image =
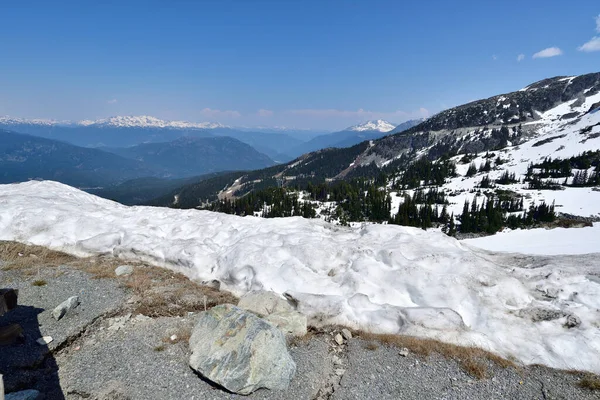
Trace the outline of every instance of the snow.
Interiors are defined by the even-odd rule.
[[[13,118],[6,116],[0,118],[0,125],[21,125],[25,124],[32,125],[41,125],[82,126],[86,127],[90,126],[103,127],[122,127],[129,128],[133,127],[154,128],[191,129],[207,129],[226,128],[228,127],[219,123],[205,122],[198,123],[182,121],[166,121],[150,116],[117,116],[103,119],[93,120],[69,121],[62,121],[39,119],[33,119]]]
[[[0,240],[13,240],[40,245],[82,256],[104,254],[126,259],[137,259],[183,272],[192,279],[220,279],[224,288],[239,294],[255,289],[264,289],[287,294],[298,301],[299,310],[307,314],[312,324],[340,324],[377,332],[401,333],[483,348],[530,363],[541,363],[558,368],[600,371],[600,328],[598,311],[600,304],[600,270],[596,255],[554,259],[538,259],[501,253],[492,254],[439,233],[392,225],[356,224],[352,227],[339,227],[322,221],[297,218],[264,219],[213,213],[206,211],[124,206],[55,182],[45,181],[0,186]],[[531,313],[540,308],[564,311],[565,316],[551,321],[532,322]],[[576,314],[582,325],[571,329],[564,327],[567,314]],[[545,247],[549,253],[562,236],[557,231]],[[597,234],[598,226],[589,231],[581,230],[587,238]],[[506,243],[514,232],[496,236]]]
[[[200,123],[195,123],[183,121],[166,121],[150,116],[117,116],[104,119],[94,120],[87,120],[79,121],[77,124],[84,126],[117,127],[134,127],[157,128],[174,128],[183,129],[187,128],[206,129],[225,128],[223,124],[206,122]]]
[[[396,126],[384,120],[379,119],[379,120],[365,122],[365,123],[353,126],[347,129],[349,131],[372,131],[387,132],[392,131]]]
[[[575,229],[558,228],[552,229],[508,230],[492,236],[463,240],[462,243],[492,251],[497,251],[516,252],[529,254],[546,255],[558,255],[562,254],[566,255],[596,253],[600,253],[600,223],[596,223],[591,227]]]

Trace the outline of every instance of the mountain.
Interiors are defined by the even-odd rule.
[[[384,120],[379,119],[379,120],[368,121],[364,123],[353,126],[346,129],[348,131],[365,132],[363,131],[374,132],[379,132],[386,133],[392,131],[396,126]]]
[[[344,129],[343,131],[336,132],[315,137],[309,141],[298,146],[292,150],[292,154],[296,156],[331,147],[340,148],[349,147],[367,140],[374,140],[383,137],[396,129],[396,126],[386,121],[379,120],[370,121]],[[405,126],[409,127],[414,126],[413,121],[407,121]]]
[[[446,198],[448,211],[460,216],[465,201],[472,202],[479,197],[479,202],[500,196],[523,200],[520,211],[543,202],[556,204],[557,211],[568,214],[599,217],[600,191],[594,189],[594,179],[599,179],[600,150],[600,72],[578,76],[550,78],[534,83],[523,89],[473,102],[444,111],[404,131],[344,148],[325,149],[306,154],[289,163],[262,170],[238,174],[220,178],[219,182],[208,180],[183,187],[155,202],[171,206],[175,197],[179,198],[178,207],[198,207],[198,199],[236,199],[250,192],[281,186],[304,190],[318,184],[333,185],[342,180],[349,181],[363,177],[379,184],[382,192],[390,194],[392,214],[397,211],[404,189],[428,187],[440,190]],[[357,191],[362,197],[366,189]]]
[[[249,145],[279,162],[286,162],[293,158],[288,152],[292,148],[301,144],[302,140],[288,135],[284,132],[255,132],[247,130],[241,130],[216,123],[197,123],[182,121],[167,121],[149,116],[117,116],[109,118],[96,120],[70,121],[60,121],[36,119],[32,120],[4,117],[0,117],[0,128],[46,138],[68,142],[75,145],[85,147],[129,147],[144,143],[152,143],[169,142],[184,137],[231,137]]]
[[[138,161],[156,167],[175,177],[186,177],[213,172],[228,170],[252,170],[270,166],[275,163],[268,157],[248,145],[230,137],[212,137],[204,138],[182,137],[171,142],[159,143],[147,143],[125,148],[107,148],[107,150],[126,158]]]
[[[66,143],[8,131],[0,129],[0,183],[10,183],[38,179],[54,180],[78,187],[92,187],[110,185],[124,180],[147,176],[158,176],[160,172],[141,162],[121,157],[117,155],[93,149],[79,147]]]

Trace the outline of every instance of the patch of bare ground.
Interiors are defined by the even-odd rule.
[[[228,292],[215,289],[192,281],[183,275],[163,268],[147,266],[136,267],[131,275],[123,278],[125,286],[133,291],[132,312],[152,317],[171,316],[182,316],[190,312],[204,311],[217,305],[226,303],[237,304],[237,298]]]
[[[133,295],[126,307],[130,312],[142,314],[150,317],[175,316],[183,316],[189,312],[203,311],[216,305],[226,303],[237,304],[238,299],[229,292],[223,291],[191,281],[185,275],[160,267],[150,266],[137,262],[131,262],[107,256],[80,258],[61,252],[48,249],[44,247],[9,241],[0,241],[0,259],[4,263],[0,266],[1,270],[17,270],[24,275],[34,276],[39,274],[40,269],[46,269],[63,265],[78,269],[91,274],[94,279],[115,279],[131,290]],[[134,265],[134,272],[128,276],[115,277],[115,268],[123,264]],[[32,282],[33,285],[42,286],[44,281],[37,279]]]
[[[72,262],[78,258],[62,252],[51,250],[45,247],[33,245],[28,245],[11,241],[0,241],[0,258],[3,262],[1,269],[6,271],[10,270],[19,269],[25,272],[35,273],[38,267],[42,263],[47,266],[54,267]]]
[[[513,361],[501,357],[495,354],[479,348],[461,346],[445,343],[437,340],[421,338],[411,336],[390,334],[376,334],[364,332],[357,332],[358,337],[368,342],[365,345],[367,349],[374,350],[378,348],[378,345],[383,345],[401,348],[406,348],[416,355],[426,357],[434,353],[438,354],[446,358],[454,360],[468,373],[474,377],[480,379],[488,377],[488,362],[492,362],[497,365],[503,368],[518,368],[517,364]]]

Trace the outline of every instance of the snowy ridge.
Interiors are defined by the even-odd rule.
[[[14,118],[6,116],[0,118],[0,125],[34,125],[51,126],[55,125],[66,126],[99,127],[128,128],[136,127],[139,128],[161,128],[184,129],[207,129],[228,128],[228,126],[219,123],[207,122],[198,123],[182,121],[169,121],[163,120],[150,116],[118,116],[95,120],[68,121],[66,120],[34,119]]]
[[[263,289],[284,293],[297,300],[299,310],[307,314],[314,325],[336,323],[378,332],[401,333],[483,348],[530,363],[541,363],[558,368],[600,371],[600,330],[598,315],[600,304],[600,268],[596,256],[581,256],[572,263],[569,258],[537,260],[506,255],[495,256],[464,245],[438,232],[428,232],[414,228],[386,225],[363,225],[351,228],[339,227],[321,221],[298,218],[263,219],[252,217],[239,217],[205,211],[123,206],[57,183],[45,181],[0,186],[0,240],[13,240],[45,246],[79,255],[107,254],[126,259],[139,259],[183,272],[191,278],[220,280],[225,288],[239,294],[255,289]],[[555,319],[532,322],[548,309]],[[599,236],[600,224],[586,230],[589,235]],[[564,327],[568,317],[581,322],[572,328]]]
[[[84,120],[77,122],[78,125],[85,126],[112,127],[129,127],[156,128],[174,128],[183,129],[187,128],[206,129],[225,128],[226,126],[219,123],[213,123],[209,122],[197,123],[181,121],[166,121],[150,116],[118,116],[96,120]]]
[[[370,121],[357,125],[351,127],[345,130],[350,131],[360,131],[358,132],[367,131],[372,131],[387,132],[392,131],[396,126],[384,120],[378,119],[379,120]]]
[[[55,125],[68,124],[68,121],[60,121],[49,119],[31,119],[31,120],[20,118],[14,118],[7,116],[2,116],[0,119],[0,125],[20,125],[24,124],[33,125],[41,125],[50,126]]]

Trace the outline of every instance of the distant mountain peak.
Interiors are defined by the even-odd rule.
[[[368,121],[361,124],[355,125],[347,129],[349,131],[372,131],[387,132],[392,131],[396,126],[384,120],[379,119],[377,120]]]
[[[77,122],[78,125],[85,126],[112,127],[132,127],[155,128],[177,128],[182,129],[186,128],[207,129],[225,128],[228,127],[219,123],[206,122],[198,123],[183,121],[167,121],[151,116],[115,116],[107,118],[95,120],[84,120]]]
[[[49,119],[33,119],[15,118],[7,116],[0,116],[0,124],[7,125],[19,125],[23,124],[38,125],[46,125],[48,126],[62,124],[67,122],[64,121],[60,121]]]

